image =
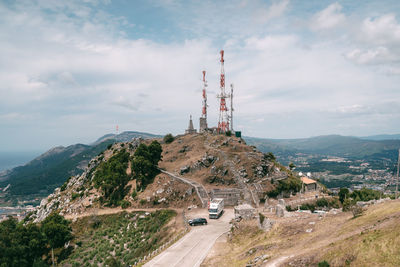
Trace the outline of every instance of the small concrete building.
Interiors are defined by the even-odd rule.
[[[317,181],[316,181],[305,176],[300,178],[303,184],[303,188],[302,188],[304,192],[311,191],[316,191],[318,187],[317,185]]]
[[[256,217],[256,209],[251,206],[252,205],[246,204],[240,204],[242,205],[235,206],[234,209],[235,219],[241,218],[247,220],[252,219]]]
[[[226,188],[224,189],[212,189],[211,192],[211,197],[212,199],[217,198],[223,198],[225,206],[234,206],[238,204],[238,200],[239,200],[241,196],[242,190],[234,188]]]

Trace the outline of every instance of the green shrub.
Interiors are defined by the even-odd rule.
[[[132,195],[131,195],[134,200],[137,196],[137,192],[135,189],[132,193]]]
[[[163,139],[166,144],[169,144],[173,142],[175,138],[174,137],[171,133],[169,133],[165,135]]]
[[[343,203],[343,211],[349,211],[352,206],[354,205],[353,201],[347,198],[346,198]]]
[[[158,202],[159,198],[159,197],[156,196],[153,200],[153,205],[157,205],[161,203]]]
[[[287,211],[292,212],[290,211],[294,211],[297,210],[293,208],[289,205],[287,205],[286,208]]]
[[[269,153],[264,153],[264,159],[268,160],[269,161],[275,161],[276,159],[276,158],[272,152],[267,152]]]
[[[265,216],[261,213],[259,213],[259,218],[261,226],[262,225],[265,219]]]
[[[315,205],[311,203],[305,203],[301,205],[300,208],[302,210],[311,210],[309,211],[314,212],[315,208]]]
[[[316,206],[319,207],[328,207],[329,205],[328,200],[325,198],[321,198],[316,201]]]
[[[121,204],[122,209],[125,209],[129,207],[130,206],[130,202],[125,200],[123,200],[122,199]]]
[[[294,177],[290,177],[288,178],[283,180],[279,180],[278,183],[275,188],[267,193],[268,197],[272,197],[273,198],[277,197],[280,193],[285,192],[291,192],[293,193],[298,192],[300,191],[302,187],[302,183],[300,179]]]
[[[350,197],[354,199],[356,201],[367,201],[375,199],[378,200],[381,196],[381,192],[371,189],[363,188],[360,190],[354,190],[350,195]]]
[[[68,182],[65,182],[60,188],[61,193],[63,190],[64,192],[67,187]]]
[[[329,263],[328,262],[324,260],[324,261],[318,263],[318,267],[330,267]]]
[[[79,197],[81,195],[78,193],[73,192],[71,196],[72,201],[73,200]]]

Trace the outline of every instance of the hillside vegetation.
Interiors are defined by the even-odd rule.
[[[90,216],[79,219],[71,225],[75,236],[72,242],[78,245],[69,257],[61,263],[64,266],[95,266],[113,263],[116,266],[126,266],[136,264],[139,258],[143,258],[162,244],[168,241],[171,236],[179,230],[172,225],[168,224],[172,218],[176,216],[176,212],[171,210],[159,210],[151,213],[141,212],[134,212],[130,213],[124,212],[116,214],[99,216],[95,215]]]
[[[42,197],[52,193],[54,189],[62,185],[70,176],[79,175],[83,173],[90,160],[102,152],[111,144],[118,142],[126,142],[139,137],[145,139],[159,137],[156,135],[131,131],[129,132],[124,132],[118,135],[112,134],[106,135],[100,138],[91,145],[77,144],[66,147],[56,147],[51,149],[23,166],[16,167],[2,175],[0,178],[0,187],[4,187],[9,184],[11,185],[8,191],[5,199],[6,201],[18,199],[30,199],[37,196]]]

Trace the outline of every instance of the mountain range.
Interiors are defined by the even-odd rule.
[[[362,137],[363,138],[337,135],[327,135],[325,136],[321,136],[297,139],[270,139],[247,137],[243,137],[249,144],[257,146],[262,152],[271,152],[279,154],[286,153],[300,153],[313,154],[357,158],[362,158],[378,154],[396,151],[400,148],[400,140],[400,135],[393,135],[387,137],[391,139],[379,140],[384,136]],[[395,136],[399,137],[399,138],[394,139]]]
[[[0,173],[0,187],[3,188],[10,184],[9,191],[6,198],[36,196],[46,196],[51,193],[54,189],[62,184],[71,176],[81,174],[84,170],[90,160],[106,149],[111,143],[118,142],[127,141],[137,137],[144,138],[153,138],[161,136],[152,134],[130,131],[119,134],[108,134],[101,137],[93,143],[88,145],[82,144],[77,144],[65,147],[61,146],[55,147],[49,150],[43,154],[24,165]]]
[[[157,138],[161,137],[160,135],[131,131],[118,134],[106,134],[91,144],[87,145],[83,144],[77,144],[66,147],[55,147],[26,164],[1,173],[0,174],[0,187],[3,188],[10,184],[9,192],[7,197],[12,198],[18,196],[46,196],[62,184],[72,175],[81,174],[88,163],[90,159],[102,152],[111,144],[115,142],[125,142],[138,137],[145,138]],[[291,158],[306,154],[310,155],[346,157],[356,159],[370,159],[378,161],[384,160],[391,162],[396,162],[397,158],[397,152],[400,147],[400,134],[398,135],[380,135],[368,137],[354,137],[335,135],[320,136],[308,138],[294,139],[272,139],[248,137],[243,137],[248,144],[256,146],[262,152],[273,152],[283,164],[288,164]]]

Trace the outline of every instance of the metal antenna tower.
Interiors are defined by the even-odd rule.
[[[229,129],[229,120],[227,112],[228,110],[226,104],[226,99],[230,96],[226,94],[225,89],[225,82],[224,61],[224,50],[220,50],[221,58],[220,60],[221,64],[220,85],[221,93],[216,97],[220,99],[219,122],[218,120],[218,132],[220,133],[224,133],[228,131]]]
[[[400,148],[399,151],[398,157],[397,170],[397,176],[396,189],[395,196],[396,200],[398,198],[398,194],[399,180],[399,175],[400,159]]]
[[[203,86],[202,95],[203,99],[202,104],[202,114],[200,118],[200,123],[199,132],[205,132],[208,127],[207,122],[207,106],[208,108],[207,101],[207,96],[206,92],[207,82],[205,78],[206,72],[207,71],[204,71],[202,72],[203,76]]]

